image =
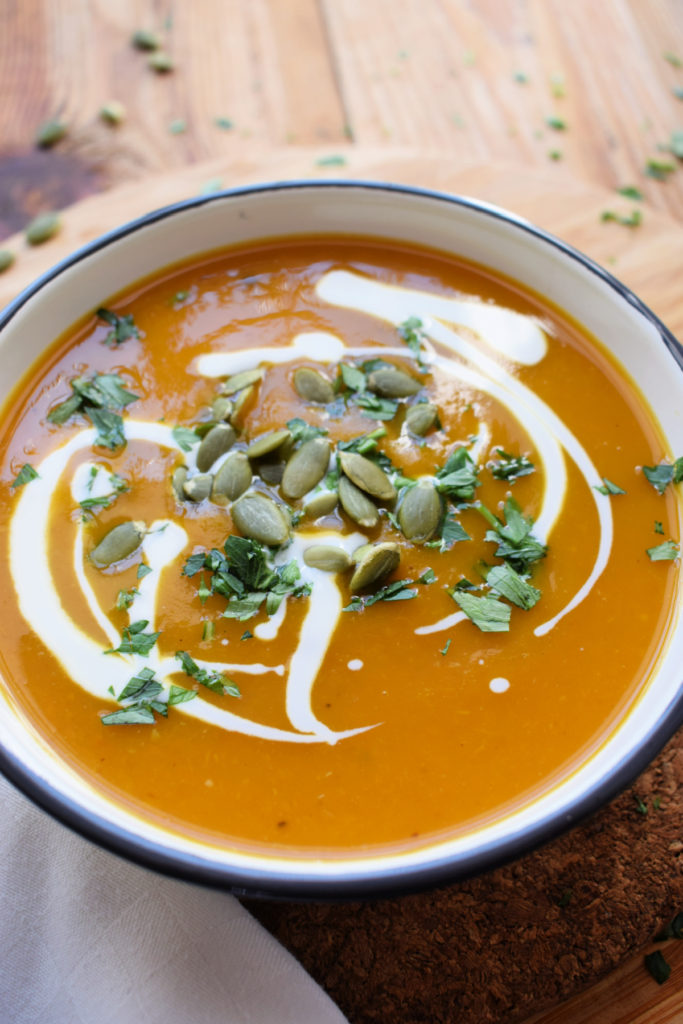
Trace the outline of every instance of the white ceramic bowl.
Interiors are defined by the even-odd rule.
[[[0,368],[6,388],[22,376],[54,338],[89,311],[91,296],[116,294],[157,268],[218,248],[279,236],[336,232],[410,242],[466,257],[521,282],[574,317],[599,339],[638,384],[656,414],[671,452],[683,453],[683,350],[656,317],[623,285],[578,252],[513,215],[476,201],[410,188],[355,182],[299,182],[251,187],[193,200],[157,211],[93,242],[47,273],[5,310],[0,318]],[[612,737],[572,775],[521,809],[475,831],[409,852],[378,856],[360,854],[316,860],[218,849],[165,831],[110,801],[57,758],[33,729],[18,717],[0,686],[0,767],[6,776],[45,810],[91,839],[138,862],[170,874],[243,893],[304,897],[347,897],[407,891],[483,871],[544,842],[614,796],[643,769],[683,720],[683,622],[679,605],[673,635],[651,681]]]

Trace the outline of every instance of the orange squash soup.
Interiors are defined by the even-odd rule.
[[[678,582],[677,483],[683,466],[668,456],[639,393],[590,336],[548,303],[484,269],[436,253],[361,239],[329,237],[267,242],[175,267],[117,297],[92,296],[94,313],[58,340],[6,403],[0,429],[2,678],[18,710],[72,768],[116,802],[171,831],[240,849],[278,848],[316,856],[325,851],[407,848],[482,825],[558,784],[603,744],[641,692],[665,642]]]

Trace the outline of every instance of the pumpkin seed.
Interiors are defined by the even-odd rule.
[[[412,487],[405,495],[398,510],[398,520],[402,531],[406,538],[416,543],[422,543],[430,539],[438,527],[442,513],[441,501],[432,481],[421,481],[416,487]]]
[[[184,486],[188,476],[188,469],[184,466],[179,466],[174,471],[172,475],[171,482],[172,488],[178,501],[184,501],[186,497]]]
[[[164,51],[159,50],[152,53],[148,59],[148,65],[151,69],[160,74],[164,74],[173,71],[175,66],[171,57]]]
[[[209,498],[212,489],[213,481],[212,475],[208,473],[200,473],[186,480],[183,488],[186,496],[189,500],[198,503]]]
[[[221,393],[224,395],[232,395],[243,389],[260,381],[264,375],[264,371],[260,369],[255,369],[244,371],[230,377],[221,385]]]
[[[134,521],[126,521],[109,530],[92,551],[90,555],[91,560],[97,568],[106,568],[126,558],[135,552],[140,545],[145,534],[146,526],[144,522]]]
[[[381,500],[390,501],[396,498],[397,493],[386,473],[375,463],[355,452],[341,452],[340,457],[341,466],[345,475],[360,489]]]
[[[67,134],[67,124],[56,120],[49,120],[40,125],[36,133],[35,140],[36,146],[43,149],[51,148]]]
[[[241,390],[234,401],[234,406],[229,421],[235,425],[239,424],[243,414],[252,402],[255,396],[255,387],[252,385]]]
[[[291,435],[289,430],[285,429],[274,431],[270,431],[251,443],[247,449],[247,454],[250,459],[257,459],[273,452],[281,446]]]
[[[304,442],[301,446],[292,456],[287,463],[282,480],[282,491],[285,497],[292,499],[300,498],[313,489],[324,477],[328,469],[330,457],[330,442],[320,437]]]
[[[343,548],[330,545],[313,545],[305,550],[303,554],[303,559],[306,565],[325,571],[337,573],[346,571],[352,564],[351,559]]]
[[[354,564],[358,564],[367,553],[372,549],[373,545],[369,543],[367,543],[355,549],[352,553],[351,557]]]
[[[159,37],[151,31],[142,29],[134,32],[131,38],[131,45],[135,48],[144,51],[153,51],[158,49],[160,45]]]
[[[243,494],[232,506],[231,511],[233,520],[239,532],[251,539],[270,546],[280,546],[288,540],[290,531],[290,523],[285,511],[270,498],[263,494],[253,491]]]
[[[338,495],[336,491],[321,491],[314,495],[305,503],[304,508],[307,516],[314,519],[327,515],[333,512],[336,507],[338,500]]]
[[[99,116],[102,121],[111,125],[117,125],[123,122],[126,116],[126,110],[123,104],[119,101],[115,100],[111,100],[103,105],[100,109]]]
[[[408,397],[417,393],[423,387],[422,383],[395,367],[391,366],[377,368],[368,375],[368,388],[375,393],[385,397],[394,398]]]
[[[271,486],[276,486],[281,483],[283,476],[285,467],[283,462],[267,462],[261,461],[258,465],[258,474],[264,482]]]
[[[28,244],[33,245],[41,244],[49,240],[60,230],[61,224],[59,216],[56,212],[46,212],[39,215],[31,221],[25,230],[25,237]]]
[[[347,478],[342,476],[339,482],[338,492],[339,500],[345,512],[359,525],[368,528],[376,526],[379,520],[379,514],[377,509],[370,499]]]
[[[197,469],[202,473],[207,472],[217,459],[232,447],[236,439],[236,433],[233,427],[225,423],[220,423],[211,428],[201,442],[197,451],[196,461]]]
[[[15,260],[15,255],[10,251],[3,248],[0,252],[0,273],[4,272],[12,266]]]
[[[406,412],[405,419],[406,426],[410,432],[419,436],[423,436],[436,424],[438,417],[438,411],[437,407],[428,403],[421,403],[410,407]]]
[[[234,411],[234,404],[231,399],[223,396],[218,396],[212,403],[212,412],[216,421],[229,421]]]
[[[307,401],[325,404],[332,402],[335,396],[333,385],[327,378],[317,371],[311,368],[304,367],[295,371],[293,380],[295,389],[301,398]]]
[[[218,504],[225,504],[229,501],[233,501],[240,497],[250,486],[252,479],[252,471],[250,463],[244,452],[234,452],[225,460],[217,472],[213,482],[211,500]]]
[[[368,587],[382,579],[397,568],[400,560],[400,548],[394,543],[387,542],[374,545],[364,555],[358,564],[351,578],[350,587],[352,593]]]

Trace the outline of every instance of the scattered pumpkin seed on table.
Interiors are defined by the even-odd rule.
[[[48,120],[39,126],[35,138],[35,143],[37,147],[44,149],[51,148],[67,134],[68,128],[66,123],[55,120]]]
[[[40,214],[29,223],[25,230],[25,238],[29,245],[39,245],[49,240],[57,234],[61,226],[59,215],[55,212],[47,212]]]
[[[11,251],[3,249],[4,250],[0,250],[0,274],[6,271],[15,263],[15,256]]]

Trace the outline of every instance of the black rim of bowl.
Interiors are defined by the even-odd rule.
[[[107,821],[58,791],[8,751],[0,747],[0,771],[35,804],[85,838],[144,867],[181,879],[233,892],[239,896],[296,899],[342,900],[407,894],[483,873],[515,859],[556,837],[618,795],[644,769],[683,722],[683,685],[648,733],[609,772],[561,811],[550,811],[533,824],[519,828],[506,837],[485,842],[462,854],[437,853],[417,866],[396,864],[345,876],[342,861],[334,878],[305,874],[305,858],[298,859],[304,873],[238,866],[234,868],[211,860],[210,847],[205,858],[172,848],[173,836],[169,832],[169,847],[146,839]],[[185,200],[159,209],[119,227],[84,246],[40,276],[0,313],[0,332],[35,294],[64,272],[101,249],[156,222],[188,210],[226,199],[236,199],[268,192],[302,190],[362,190],[406,195],[475,211],[482,216],[501,221],[540,240],[586,268],[604,282],[656,328],[661,340],[683,371],[683,348],[656,315],[629,289],[608,272],[573,247],[515,214],[478,200],[418,187],[351,179],[280,181],[240,187]]]

